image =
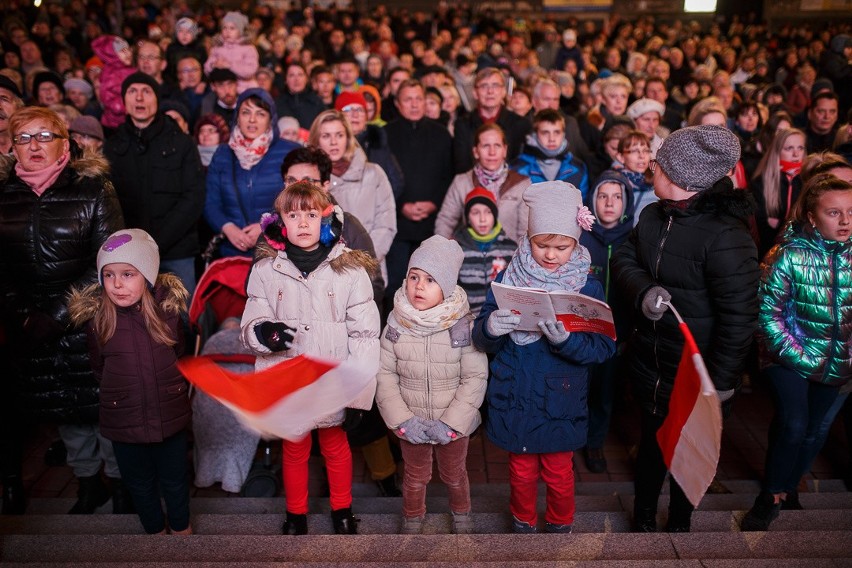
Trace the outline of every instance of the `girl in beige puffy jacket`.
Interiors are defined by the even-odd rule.
[[[243,343],[257,354],[256,370],[261,370],[302,354],[337,360],[356,358],[377,362],[379,355],[379,317],[368,272],[375,269],[375,261],[365,253],[348,249],[340,239],[343,215],[339,207],[333,207],[327,194],[309,182],[297,182],[287,187],[276,199],[274,207],[281,219],[270,223],[263,221],[265,237],[273,249],[252,268],[247,287],[248,298],[241,323]],[[282,529],[284,534],[306,534],[308,505],[308,462],[312,442],[310,432],[316,429],[328,472],[333,524],[337,534],[356,534],[356,520],[351,511],[352,457],[343,425],[345,413],[341,411],[304,425],[305,438],[299,442],[283,441],[283,478],[287,501],[287,518]],[[375,391],[374,381],[349,405],[354,409],[370,410]]]
[[[432,471],[433,450],[437,460],[440,477],[448,488],[454,533],[474,533],[466,461],[469,438],[481,421],[478,409],[484,399],[488,365],[485,354],[476,350],[471,343],[471,318],[466,294],[456,283],[464,253],[457,243],[436,235],[424,241],[411,257],[405,283],[395,294],[393,310],[381,339],[381,358],[376,401],[385,423],[399,436],[405,466],[403,480],[403,534],[420,534],[426,510],[425,493]]]

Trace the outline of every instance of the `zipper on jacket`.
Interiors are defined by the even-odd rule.
[[[336,323],[338,320],[337,311],[335,299],[335,295],[334,291],[330,290],[329,289],[328,294],[331,308],[332,320]]]
[[[430,420],[434,419],[432,412],[431,395],[431,388],[430,365],[429,363],[430,359],[431,335],[426,337],[425,348],[424,366],[426,370],[426,388],[427,392],[426,403],[427,415]]]
[[[609,302],[610,273],[609,266],[610,266],[612,250],[612,245],[610,242],[607,246],[607,262],[606,267],[605,290],[605,298],[606,302]]]
[[[653,401],[653,414],[657,415],[657,399],[661,380],[658,347],[658,337],[656,328],[657,322],[652,323],[654,331],[654,354],[657,376],[654,388]],[[673,222],[673,216],[669,215],[665,231],[658,247],[656,260],[655,264],[654,275],[655,280],[658,280],[663,250],[671,229]]]
[[[831,294],[832,292],[833,322],[832,337],[830,343],[829,352],[826,358],[825,365],[821,382],[824,384],[830,383],[829,375],[835,355],[835,347],[838,342],[840,310],[839,303],[838,276],[836,267],[837,265],[837,250],[835,249],[832,253],[830,260],[830,272],[832,279]]]

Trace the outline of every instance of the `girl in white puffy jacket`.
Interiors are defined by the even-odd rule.
[[[473,347],[471,339],[472,320],[465,291],[456,284],[464,254],[457,243],[436,235],[425,241],[412,255],[405,283],[395,294],[393,310],[381,339],[381,358],[376,401],[385,423],[399,436],[405,467],[403,481],[403,534],[421,533],[426,510],[425,492],[432,473],[433,450],[437,460],[440,477],[448,488],[450,508],[453,515],[453,533],[474,533],[466,459],[470,435],[482,421],[478,409],[484,399],[488,366],[486,355]]]
[[[375,261],[365,253],[348,249],[340,239],[343,215],[339,207],[334,207],[324,191],[308,182],[298,182],[289,186],[276,198],[275,207],[280,219],[263,219],[264,234],[271,247],[252,269],[247,286],[248,298],[241,322],[243,342],[258,355],[255,368],[261,370],[302,354],[337,360],[353,358],[375,361],[379,358],[379,317],[368,272],[375,269]],[[308,488],[308,462],[311,446],[311,430],[316,429],[328,472],[333,524],[337,534],[356,534],[356,520],[351,511],[352,457],[343,425],[345,413],[341,411],[305,425],[306,438],[297,442],[283,441],[283,478],[287,501],[287,516],[282,532],[290,535],[307,534]],[[370,410],[375,392],[374,382],[349,405],[354,409]]]

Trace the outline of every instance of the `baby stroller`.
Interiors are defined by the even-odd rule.
[[[194,428],[195,439],[194,458],[196,469],[196,486],[205,487],[220,481],[225,491],[238,492],[245,497],[271,497],[279,494],[281,478],[280,460],[273,460],[273,442],[261,441],[259,435],[244,428],[227,408],[198,390],[193,396]],[[246,257],[228,257],[211,262],[199,281],[189,309],[189,320],[197,334],[195,353],[207,356],[219,364],[241,373],[252,372],[255,356],[243,346],[240,340],[239,320],[246,304],[246,281],[251,268],[251,259]],[[259,445],[262,459],[255,461]]]

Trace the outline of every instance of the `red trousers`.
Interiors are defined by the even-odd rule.
[[[515,518],[533,526],[537,526],[537,493],[539,476],[546,483],[546,502],[545,521],[557,525],[573,525],[575,509],[574,478],[572,460],[574,452],[556,452],[541,454],[509,454],[510,486],[510,511]]]
[[[328,475],[331,509],[336,510],[351,507],[352,498],[353,461],[346,434],[340,426],[317,429],[321,453],[324,458]],[[299,442],[283,441],[283,481],[286,499],[286,511],[295,514],[306,514],[308,510],[308,484],[309,472],[308,465],[313,438],[309,435]]]

